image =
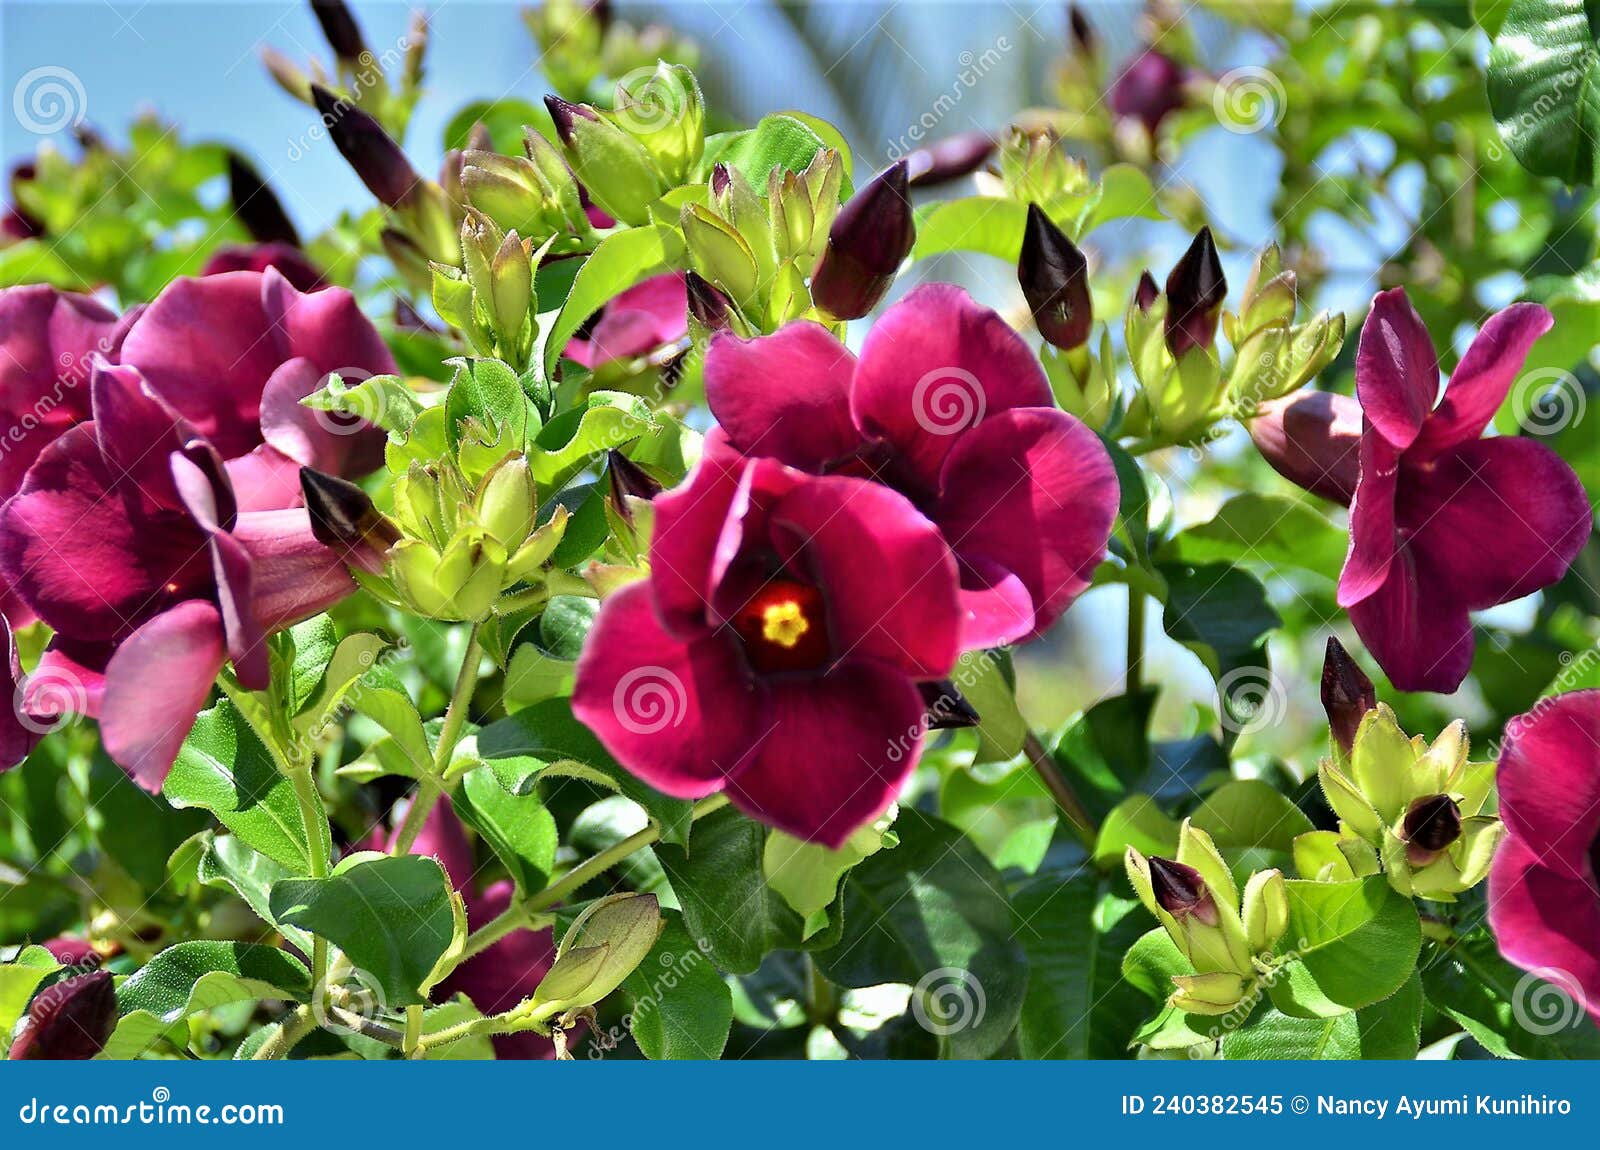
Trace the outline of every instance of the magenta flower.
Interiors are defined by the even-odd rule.
[[[378,332],[361,313],[352,294],[338,287],[302,294],[275,268],[262,273],[242,271],[174,280],[128,329],[119,361],[137,367],[150,385],[221,453],[243,510],[263,510],[297,505],[301,464],[342,477],[358,477],[382,465],[384,433],[364,423],[343,424],[298,402],[322,385],[329,373],[339,373],[347,382],[397,370]]]
[[[0,289],[0,424],[0,503],[15,493],[26,471],[41,451],[67,429],[89,418],[90,402],[88,382],[92,355],[115,356],[123,330],[116,314],[88,296],[64,293],[44,284]],[[7,586],[0,586],[0,609],[14,626],[23,626],[33,617]]]
[[[813,477],[769,459],[743,459],[713,430],[699,465],[685,484],[656,498],[650,580],[625,587],[607,598],[578,662],[572,708],[623,765],[659,791],[693,799],[724,790],[742,811],[798,836],[836,847],[892,801],[920,754],[924,709],[917,683],[945,678],[960,651],[956,562],[935,527],[904,498],[880,485],[847,476]]]
[[[671,273],[652,277],[624,291],[608,302],[587,327],[584,336],[570,339],[564,352],[567,357],[592,371],[612,362],[638,359],[675,344],[687,335],[687,297],[683,274]]]
[[[1055,407],[1045,374],[1027,344],[999,316],[951,285],[918,287],[885,313],[867,336],[859,361],[825,329],[812,323],[794,323],[769,336],[743,342],[726,333],[713,340],[704,367],[708,401],[733,446],[746,454],[769,456],[809,472],[870,477],[903,494],[938,526],[960,563],[965,648],[993,646],[1035,636],[1047,628],[1085,588],[1104,554],[1120,494],[1111,460],[1095,433]]]
[[[355,588],[338,555],[316,542],[304,509],[241,513],[218,452],[130,367],[98,363],[91,372],[92,421],[72,427],[40,454],[17,492],[0,510],[0,571],[13,591],[56,633],[39,666],[23,686],[22,710],[28,722],[45,725],[69,711],[97,717],[106,751],[143,786],[157,791],[224,663],[231,659],[243,686],[265,690],[269,677],[265,635],[322,610]]]
[[[1549,312],[1536,304],[1516,304],[1490,318],[1463,357],[1437,406],[1439,371],[1432,341],[1401,288],[1378,294],[1362,331],[1356,362],[1357,393],[1365,418],[1360,444],[1360,468],[1351,508],[1351,539],[1337,594],[1364,642],[1398,689],[1453,691],[1471,667],[1474,646],[1469,612],[1516,600],[1561,579],[1593,527],[1593,514],[1577,475],[1553,450],[1529,438],[1480,438],[1515,380],[1530,347],[1554,322]]]
[[[204,277],[239,271],[265,272],[269,268],[276,269],[299,292],[313,292],[328,285],[322,273],[297,245],[280,241],[275,241],[223,247],[216,250],[207,261],[200,274]]]
[[[1129,60],[1110,87],[1108,99],[1110,109],[1117,118],[1138,121],[1153,136],[1167,116],[1183,108],[1186,103],[1186,69],[1178,61],[1152,47],[1146,47]]]
[[[1586,1008],[1593,1019],[1600,1024],[1600,830],[1600,691],[1588,688],[1541,701],[1531,713],[1510,721],[1497,767],[1500,813],[1509,831],[1493,861],[1489,879],[1489,919],[1503,956],[1524,969],[1560,972],[1564,977],[1550,978]]]
[[[554,943],[551,930],[521,929],[511,932],[456,968],[437,991],[441,998],[463,992],[484,1016],[507,1011],[532,994],[554,961]],[[465,903],[469,929],[482,927],[508,909],[515,894],[513,882],[504,879],[479,890],[474,880],[474,856],[462,826],[446,799],[437,803],[411,847],[411,854],[433,856],[441,865]],[[553,1059],[553,1042],[531,1031],[492,1037],[498,1060]],[[366,846],[386,852],[389,848],[389,839],[380,832]]]

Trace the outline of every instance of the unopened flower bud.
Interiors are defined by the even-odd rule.
[[[325,37],[339,59],[345,62],[358,61],[367,50],[359,27],[348,7],[342,0],[311,0],[311,8],[322,29]]]
[[[107,971],[96,971],[57,982],[35,996],[15,1035],[8,1054],[8,1060],[89,1060],[100,1052],[110,1038],[119,1015],[112,974]]]
[[[1364,416],[1356,398],[1320,391],[1308,391],[1262,404],[1248,423],[1250,435],[1263,457],[1281,475],[1307,491],[1345,506],[1352,501],[1360,469],[1359,448]]]
[[[1270,953],[1287,928],[1289,912],[1285,879],[1280,871],[1274,869],[1252,874],[1247,882],[1243,895],[1242,916],[1248,941],[1252,951],[1258,954]]]
[[[313,535],[319,542],[339,552],[349,564],[375,574],[383,570],[384,554],[401,536],[394,524],[378,510],[366,492],[354,483],[303,466],[300,470],[301,488]]]
[[[636,227],[648,222],[650,206],[668,189],[661,171],[645,146],[606,117],[585,106],[574,104],[552,95],[545,98],[571,168],[596,203],[615,219]]]
[[[379,201],[391,208],[400,208],[421,180],[400,147],[374,118],[321,85],[313,84],[311,88],[313,100],[335,145],[366,186]]]
[[[613,499],[620,503],[625,497],[650,501],[662,492],[663,485],[637,464],[619,451],[613,449],[607,452],[607,471]]]
[[[1176,60],[1153,48],[1146,47],[1130,61],[1112,84],[1109,95],[1109,107],[1117,118],[1139,122],[1153,137],[1167,116],[1183,108],[1186,102],[1184,68]]]
[[[1068,4],[1069,26],[1075,49],[1083,55],[1091,59],[1098,54],[1098,39],[1088,18],[1077,4]]]
[[[263,63],[272,79],[292,97],[306,104],[313,103],[310,77],[286,56],[269,46],[263,46],[260,51]]]
[[[689,314],[707,333],[728,329],[731,325],[729,316],[731,305],[726,296],[697,273],[692,270],[686,273],[685,280]]]
[[[1401,836],[1411,847],[1411,860],[1414,865],[1424,863],[1433,855],[1447,848],[1460,837],[1462,829],[1462,815],[1459,807],[1449,795],[1439,794],[1416,799],[1411,803],[1402,821]]]
[[[1141,312],[1148,312],[1160,297],[1160,289],[1153,277],[1148,270],[1143,270],[1134,293],[1134,303]]]
[[[618,987],[649,953],[664,927],[656,895],[626,893],[599,898],[580,914],[561,941],[554,963],[533,994],[534,1018],[542,1020],[598,1003]]]
[[[817,307],[835,319],[846,320],[865,316],[886,293],[903,261],[908,257],[915,242],[915,229],[908,191],[906,162],[901,160],[866,184],[839,212],[831,228],[826,248],[812,277],[811,294]]]
[[[485,479],[477,503],[476,514],[481,525],[511,553],[520,548],[532,531],[537,510],[535,485],[528,462],[522,455],[514,455],[503,461]]]
[[[988,132],[973,130],[948,137],[926,148],[918,149],[906,157],[908,168],[908,184],[912,187],[934,187],[955,181],[979,169],[997,150],[997,141]]]
[[[1083,254],[1037,204],[1030,204],[1018,268],[1018,279],[1041,335],[1049,343],[1064,350],[1079,347],[1087,342],[1093,319],[1086,260]]]
[[[918,682],[918,687],[921,694],[925,710],[924,724],[928,730],[957,729],[976,727],[981,721],[981,716],[959,690],[954,683],[948,680]]]
[[[598,121],[598,114],[586,106],[568,101],[554,94],[545,95],[544,102],[550,114],[558,135],[563,144],[571,145],[575,142],[574,127],[577,120],[584,119]]]
[[[1180,922],[1192,916],[1206,925],[1216,925],[1218,918],[1216,904],[1198,870],[1185,864],[1153,856],[1149,858],[1150,874],[1156,903]]]
[[[257,243],[279,243],[300,247],[299,235],[279,200],[251,165],[236,153],[230,152],[227,159],[230,197],[235,215]]]
[[[1337,638],[1329,635],[1321,677],[1321,699],[1328,718],[1333,742],[1345,755],[1349,754],[1362,718],[1377,705],[1376,691],[1371,680],[1351,657]]]
[[[1209,227],[1202,227],[1189,248],[1173,268],[1166,285],[1168,308],[1165,324],[1166,343],[1174,358],[1180,358],[1193,347],[1210,348],[1214,342],[1221,305],[1226,297],[1227,285]]]

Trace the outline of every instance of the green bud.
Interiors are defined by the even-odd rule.
[[[652,71],[639,70],[622,77],[617,84],[611,120],[640,143],[650,155],[669,187],[683,183],[702,156],[704,141],[704,101],[698,82],[689,68],[660,61]]]
[[[1286,884],[1281,872],[1275,869],[1252,874],[1246,885],[1243,896],[1242,913],[1247,939],[1252,950],[1258,954],[1270,954],[1287,928],[1288,908]]]
[[[1180,831],[1179,860],[1147,858],[1130,846],[1124,857],[1130,882],[1141,901],[1158,919],[1180,951],[1201,974],[1223,971],[1254,977],[1253,954],[1240,916],[1238,891],[1227,868],[1209,837],[1186,821]]]
[[[493,469],[483,482],[476,506],[478,523],[511,555],[521,548],[533,529],[536,506],[535,484],[527,461],[521,454],[509,457]]]
[[[558,948],[556,960],[534,993],[532,1018],[542,1020],[596,1004],[617,988],[651,951],[664,926],[655,894],[624,893],[600,898],[583,911],[568,930]]]
[[[1350,832],[1368,841],[1376,841],[1382,830],[1382,820],[1358,787],[1329,759],[1319,765],[1319,780],[1324,796],[1335,813]]]
[[[526,540],[507,562],[507,578],[512,583],[529,581],[549,559],[564,536],[569,517],[566,507],[558,504],[549,520],[528,535]]]
[[[1050,130],[1030,132],[1015,127],[1000,145],[998,163],[1001,185],[1006,195],[1021,202],[1040,204],[1053,219],[1072,213],[1065,210],[1079,200],[1085,200],[1094,190],[1086,165],[1069,154],[1059,135]]]
[[[1227,971],[1219,971],[1205,974],[1172,976],[1172,980],[1177,988],[1167,1001],[1171,1006],[1189,1013],[1214,1016],[1231,1013],[1245,1000],[1255,994],[1255,978]]]
[[[839,208],[839,197],[843,175],[843,164],[839,153],[831,148],[818,151],[806,168],[798,173],[776,166],[769,174],[767,197],[772,239],[779,263],[792,262],[807,273],[814,269],[826,246],[829,231]]]
[[[731,224],[704,205],[690,204],[683,209],[681,223],[691,264],[694,270],[725,293],[742,309],[757,310],[761,280],[757,257],[747,242]]]
[[[570,166],[597,205],[619,221],[636,227],[648,223],[649,209],[670,186],[644,145],[594,109],[549,96],[545,97]]]

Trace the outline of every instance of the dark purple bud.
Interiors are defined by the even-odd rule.
[[[1160,289],[1147,269],[1142,273],[1135,292],[1135,302],[1141,312],[1148,312],[1160,296]]]
[[[1152,48],[1146,48],[1132,59],[1112,84],[1109,95],[1109,103],[1114,116],[1139,122],[1153,135],[1167,116],[1183,107],[1186,101],[1184,88],[1186,76],[1183,66],[1170,57]]]
[[[1085,56],[1092,57],[1097,53],[1098,46],[1097,37],[1089,20],[1077,4],[1068,4],[1069,24],[1073,42],[1077,50]]]
[[[925,708],[925,727],[930,730],[971,728],[978,725],[982,718],[951,681],[945,680],[933,682],[919,682],[918,686]]]
[[[1417,858],[1418,854],[1431,856],[1447,848],[1461,836],[1462,818],[1459,807],[1448,795],[1438,794],[1417,799],[1411,803],[1403,820],[1401,834],[1411,848],[1408,854],[1414,863],[1425,864],[1427,858]]]
[[[731,184],[731,173],[726,164],[719,162],[714,165],[710,176],[709,185],[711,193],[715,196],[721,196],[727,191]]]
[[[573,144],[575,120],[579,118],[595,121],[599,118],[594,111],[582,105],[569,102],[551,93],[543,99],[551,116],[558,135],[563,143],[569,146]]]
[[[1168,309],[1165,320],[1165,338],[1169,349],[1176,358],[1195,347],[1209,348],[1214,342],[1221,305],[1226,297],[1227,285],[1209,227],[1202,227],[1189,248],[1174,267],[1166,283]]]
[[[908,184],[912,187],[934,187],[957,180],[977,170],[993,155],[998,146],[996,140],[986,132],[974,130],[948,137],[928,147],[913,152],[906,157],[908,169]]]
[[[1218,918],[1214,900],[1198,870],[1185,864],[1157,857],[1148,859],[1155,901],[1161,908],[1180,921],[1192,916],[1207,925],[1215,925]]]
[[[115,1026],[118,1010],[112,975],[107,971],[97,971],[61,981],[43,990],[34,998],[10,1048],[8,1060],[90,1060],[103,1049]]]
[[[321,27],[325,37],[339,59],[345,61],[358,61],[367,50],[358,23],[343,0],[311,0],[311,8]]]
[[[908,191],[907,163],[901,160],[873,179],[844,205],[832,225],[826,248],[812,277],[811,291],[814,304],[836,319],[845,320],[866,316],[883,296],[915,243],[915,229]]]
[[[295,247],[301,246],[298,234],[279,200],[255,170],[243,157],[230,152],[228,156],[230,199],[236,215],[254,240],[259,243],[283,243]]]
[[[378,511],[367,493],[356,484],[303,466],[300,470],[301,487],[314,538],[325,546],[340,553],[346,562],[374,574],[381,572],[384,565],[383,555],[401,536],[394,524]]]
[[[731,303],[722,292],[691,269],[685,277],[689,313],[700,325],[710,331],[724,330],[730,327]]]
[[[401,206],[420,179],[402,150],[375,119],[349,101],[314,83],[311,87],[313,100],[335,145],[367,187],[379,201],[392,208]]]
[[[613,449],[607,451],[607,468],[612,495],[617,505],[622,507],[624,496],[650,501],[662,492],[663,486],[639,465],[619,451]]]
[[[1321,699],[1330,724],[1331,733],[1337,745],[1348,754],[1352,748],[1355,736],[1363,717],[1378,705],[1373,683],[1335,637],[1329,635],[1321,677]]]
[[[396,329],[403,331],[438,335],[443,333],[421,315],[411,303],[402,297],[396,297],[393,310],[393,323]]]
[[[1029,204],[1027,221],[1018,267],[1018,280],[1042,337],[1051,344],[1062,349],[1081,347],[1088,339],[1093,318],[1085,256],[1037,204]]]

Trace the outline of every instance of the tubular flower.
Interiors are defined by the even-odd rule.
[[[936,529],[901,495],[856,477],[813,477],[770,459],[744,459],[713,430],[704,457],[684,485],[655,498],[650,578],[608,595],[577,666],[573,709],[620,761],[650,785],[670,795],[694,799],[724,790],[738,808],[791,834],[835,848],[892,802],[920,755],[924,707],[918,683],[946,678],[960,650],[956,562]]]
[[[769,336],[743,342],[726,333],[715,338],[706,357],[707,399],[733,446],[746,454],[769,456],[812,473],[862,476],[896,489],[939,526],[958,558],[965,618],[962,639],[967,648],[999,645],[1040,634],[1085,590],[1106,546],[1118,503],[1118,487],[1110,459],[1094,432],[1054,406],[1047,378],[1027,344],[1000,317],[951,285],[919,287],[883,315],[866,338],[859,361],[827,331],[813,323],[794,323]]]
[[[274,267],[263,272],[243,271],[175,280],[135,319],[122,344],[119,362],[137,367],[150,386],[221,453],[243,510],[262,510],[292,506],[299,500],[299,466],[347,477],[363,476],[382,465],[384,433],[364,423],[340,424],[299,404],[332,374],[337,372],[349,382],[397,370],[390,353],[349,292],[336,287],[302,294]]]
[[[305,510],[241,512],[218,452],[130,367],[98,363],[91,376],[92,420],[69,430],[41,453],[16,494],[0,511],[0,574],[33,611],[56,632],[38,667],[22,686],[22,712],[39,724],[71,711],[99,718],[103,742],[110,756],[149,790],[158,790],[223,664],[231,659],[242,685],[265,690],[269,677],[265,634],[323,610],[355,587],[336,555],[315,540]]]
[[[680,274],[671,273],[652,277],[617,295],[596,316],[583,335],[568,342],[563,354],[586,368],[596,370],[608,363],[638,359],[678,343],[688,334],[688,300],[684,277]]]
[[[1530,347],[1553,323],[1550,313],[1538,304],[1517,303],[1489,319],[1461,360],[1436,406],[1439,370],[1432,341],[1401,288],[1378,294],[1363,329],[1356,364],[1357,398],[1363,417],[1353,484],[1351,462],[1352,400],[1299,397],[1257,423],[1251,432],[1275,468],[1305,488],[1351,504],[1351,538],[1337,596],[1360,636],[1397,689],[1453,692],[1471,668],[1474,646],[1469,613],[1518,599],[1562,578],[1593,527],[1593,514],[1580,482],[1569,465],[1542,443],[1518,436],[1481,438],[1520,370]]]
[[[1563,972],[1560,984],[1600,1024],[1600,748],[1600,690],[1586,689],[1542,700],[1531,713],[1513,719],[1508,725],[1498,765],[1501,813],[1509,832],[1493,863],[1489,878],[1489,919],[1503,956],[1524,969]]]

